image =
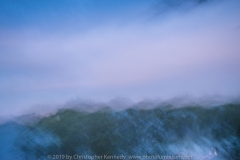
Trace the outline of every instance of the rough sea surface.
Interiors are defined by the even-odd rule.
[[[17,121],[9,121],[0,125],[0,159],[7,160],[17,159],[21,160],[48,159],[131,159],[192,159],[197,160],[206,159],[229,160],[235,160],[240,159],[240,104],[226,104],[213,107],[192,106],[176,107],[170,105],[162,106],[155,106],[154,108],[142,109],[145,107],[132,107],[119,111],[113,110],[107,106],[94,112],[86,112],[75,109],[62,109],[54,114],[44,117],[40,117],[21,123]]]

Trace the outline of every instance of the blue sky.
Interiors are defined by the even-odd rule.
[[[236,0],[204,0],[184,0],[180,1],[172,0],[132,0],[128,1],[120,0],[113,1],[109,0],[84,0],[80,1],[70,0],[34,1],[0,0],[0,101],[1,115],[19,114],[26,111],[44,110],[44,106],[52,106],[64,103],[73,99],[90,99],[100,101],[106,101],[116,97],[126,97],[136,100],[148,98],[159,98],[166,99],[182,95],[203,96],[208,95],[239,96],[240,92],[240,9],[240,2]]]

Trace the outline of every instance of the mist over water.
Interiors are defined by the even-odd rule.
[[[240,159],[240,44],[240,0],[234,0],[90,0],[62,0],[20,1],[16,0],[6,1],[1,0],[0,5],[0,159],[7,160],[18,159],[22,160],[49,159],[149,159],[192,159],[197,160],[210,159],[219,160]]]
[[[27,110],[31,110],[32,106],[40,105],[43,111],[49,106],[60,105],[69,100],[78,98],[87,99],[93,99],[97,101],[106,101],[118,97],[129,97],[134,100],[140,101],[147,98],[159,98],[168,99],[186,94],[196,96],[211,95],[240,96],[240,80],[239,29],[237,29],[240,24],[239,19],[240,15],[239,8],[240,4],[238,0],[224,0],[218,1],[214,0],[198,1],[183,0],[139,1],[64,1],[59,0],[51,3],[46,1],[37,2],[27,1],[22,2],[10,1],[1,1],[0,10],[0,35],[0,74],[1,115],[18,115]]]

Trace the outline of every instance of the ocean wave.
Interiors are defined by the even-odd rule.
[[[135,159],[150,159],[155,156],[164,156],[169,155],[168,159],[180,159],[180,154],[193,159],[240,159],[240,104],[226,104],[213,107],[192,106],[188,106],[176,108],[171,105],[162,106],[146,109],[137,106],[118,111],[107,106],[94,112],[80,111],[76,109],[62,109],[55,113],[49,116],[39,118],[33,123],[24,123],[10,122],[0,125],[0,132],[1,146],[0,155],[4,159],[49,159],[48,156],[61,155],[65,155],[65,157],[57,157],[63,159],[67,156],[82,156],[81,159],[89,159],[82,155],[97,156],[110,155],[114,160],[119,155],[125,156],[125,159],[130,159],[135,156]],[[98,159],[97,157],[92,159]]]

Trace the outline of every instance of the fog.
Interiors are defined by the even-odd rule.
[[[46,2],[44,5],[32,2],[18,3],[14,1],[7,3],[2,1],[0,21],[0,100],[1,116],[10,115],[17,115],[31,111],[40,112],[47,109],[52,110],[72,100],[79,99],[87,99],[106,102],[117,97],[126,97],[134,101],[140,101],[146,99],[169,99],[180,96],[187,95],[198,97],[219,95],[229,97],[238,97],[240,92],[240,48],[239,44],[240,38],[239,1],[235,0],[225,1],[216,1],[211,1],[152,1],[118,1],[113,3],[109,1],[98,3],[84,1],[76,5],[71,1],[67,3],[60,0],[59,4],[67,4],[66,8]],[[29,5],[34,9],[26,9],[25,3]]]

